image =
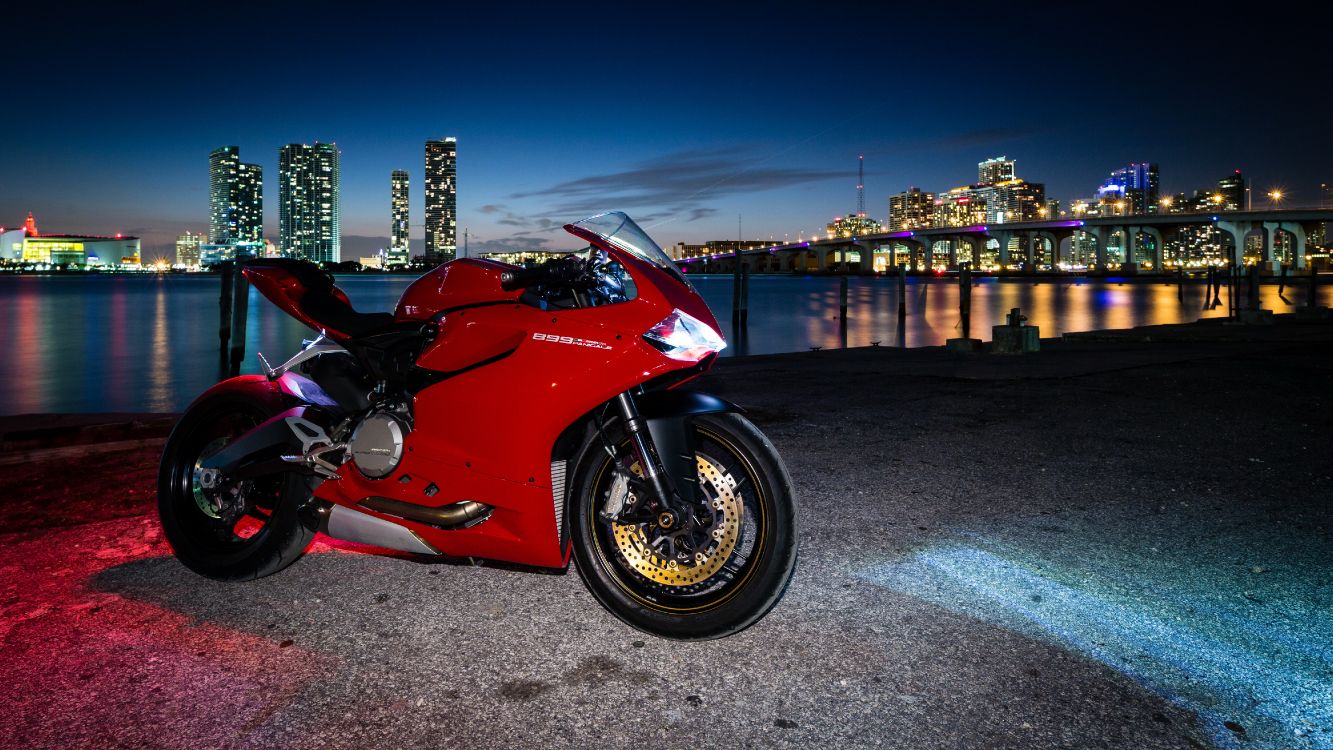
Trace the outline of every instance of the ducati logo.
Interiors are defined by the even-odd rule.
[[[613,349],[610,345],[602,342],[574,337],[543,333],[534,333],[532,337],[534,341],[541,341],[600,349]]]

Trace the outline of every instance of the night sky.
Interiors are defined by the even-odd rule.
[[[826,2],[727,9],[720,4],[625,4],[598,9],[551,3],[528,9],[513,3],[436,4],[430,11],[364,3],[342,11],[326,4],[302,4],[304,12],[230,2],[200,9],[122,10],[33,5],[7,13],[0,53],[7,93],[0,125],[0,225],[13,226],[33,210],[43,231],[141,235],[146,260],[168,252],[178,231],[207,229],[208,152],[227,143],[264,168],[266,233],[277,240],[277,147],[290,142],[336,141],[342,152],[343,258],[387,244],[390,170],[403,167],[411,174],[413,238],[422,236],[424,139],[452,135],[459,137],[460,226],[470,230],[473,249],[560,247],[576,244],[554,226],[603,210],[625,209],[663,243],[736,237],[738,213],[747,237],[795,238],[855,209],[856,155],[865,154],[867,212],[885,219],[888,195],[912,185],[936,191],[974,182],[976,161],[1002,153],[1017,160],[1019,177],[1046,183],[1050,198],[1087,198],[1110,170],[1132,160],[1159,162],[1164,192],[1193,191],[1239,167],[1259,191],[1281,186],[1292,204],[1318,204],[1321,182],[1333,183],[1329,130],[1328,16],[1295,15],[1270,2],[1241,16],[1217,3],[1215,15],[1160,10],[1164,4],[1064,5],[926,3],[869,9]]]

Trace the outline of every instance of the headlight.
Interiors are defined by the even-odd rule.
[[[722,337],[707,324],[676,308],[669,316],[646,332],[643,337],[646,341],[672,359],[694,362],[699,361],[709,354],[719,352],[726,347],[726,343]]]

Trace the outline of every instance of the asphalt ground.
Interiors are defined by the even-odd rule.
[[[740,402],[783,453],[799,490],[801,557],[793,584],[774,612],[731,639],[681,644],[635,632],[601,609],[574,574],[396,556],[319,538],[307,557],[278,575],[247,584],[220,584],[192,575],[170,557],[150,512],[157,450],[95,453],[81,459],[0,467],[0,609],[0,746],[64,748],[430,748],[753,748],[786,747],[1021,748],[1333,748],[1333,410],[1329,409],[1333,343],[1320,334],[1305,341],[1066,344],[1022,357],[869,349],[758,357],[724,363],[698,385]]]

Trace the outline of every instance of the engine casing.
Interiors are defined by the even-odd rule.
[[[364,476],[374,479],[384,478],[394,471],[402,459],[405,437],[411,430],[410,422],[403,416],[390,411],[378,411],[366,417],[357,426],[348,442],[348,450],[354,464]]]

